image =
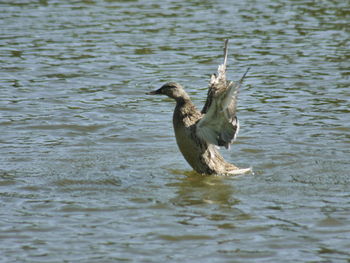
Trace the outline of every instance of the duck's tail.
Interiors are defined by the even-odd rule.
[[[239,169],[235,169],[227,172],[227,175],[241,175],[249,173],[253,173],[252,168],[237,168]]]

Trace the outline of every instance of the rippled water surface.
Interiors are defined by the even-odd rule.
[[[0,67],[0,262],[350,262],[350,104],[349,3],[341,0],[310,1],[306,0],[290,1],[275,0],[259,1],[191,1],[35,0],[1,1]],[[222,45],[225,38],[230,38],[229,71],[230,79],[238,79],[248,67],[252,67],[239,96],[239,114],[241,129],[238,139],[230,151],[222,151],[227,160],[241,167],[253,167],[254,174],[234,178],[202,177],[194,174],[177,149],[171,122],[174,103],[168,99],[144,96],[146,92],[170,80],[182,82],[198,107],[203,106],[209,76],[222,60]]]

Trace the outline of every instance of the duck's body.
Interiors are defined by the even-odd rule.
[[[177,144],[184,157],[194,170],[202,174],[222,174],[233,173],[239,168],[225,161],[218,151],[215,145],[209,144],[204,140],[197,136],[196,130],[197,128],[196,124],[203,118],[203,114],[197,110],[191,100],[178,100],[173,115],[173,123]]]
[[[239,123],[236,116],[236,99],[237,91],[244,77],[241,80],[238,84],[226,81],[227,40],[225,43],[225,55],[224,64],[218,67],[218,76],[213,75],[211,79],[206,103],[202,111],[198,111],[188,95],[180,84],[172,82],[167,83],[159,89],[147,94],[162,94],[175,99],[176,105],[173,116],[173,124],[177,143],[180,150],[186,160],[194,170],[201,174],[241,174],[250,171],[250,169],[240,169],[234,165],[226,162],[217,150],[218,146],[224,146],[228,148],[235,138],[239,129]]]

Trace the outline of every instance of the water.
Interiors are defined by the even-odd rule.
[[[0,214],[0,262],[350,262],[350,169],[349,14],[347,1],[252,1],[101,1],[95,0],[67,1],[1,1],[0,72]],[[227,160],[241,167],[253,167],[254,174],[235,178],[199,177],[193,173],[177,149],[172,129],[171,118],[174,103],[165,98],[144,96],[144,93],[170,80],[182,83],[200,109],[204,102],[209,76],[222,60],[222,46],[224,38],[229,38],[229,77],[237,80],[248,67],[252,67],[239,96],[240,135],[230,151],[221,151]]]

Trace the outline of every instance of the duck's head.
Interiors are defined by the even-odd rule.
[[[187,94],[181,85],[175,82],[169,82],[165,84],[160,88],[156,90],[147,93],[145,94],[152,95],[165,95],[176,100],[189,98]]]

